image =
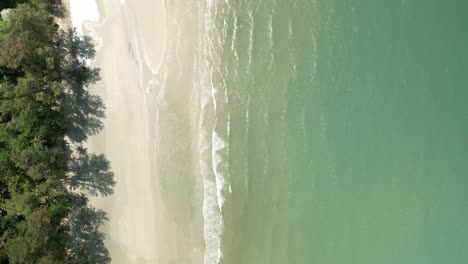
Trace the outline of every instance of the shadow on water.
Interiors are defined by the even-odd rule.
[[[89,263],[102,264],[111,262],[110,254],[104,243],[104,234],[99,230],[107,219],[105,212],[89,205],[86,195],[99,196],[107,196],[113,194],[113,188],[115,184],[114,177],[109,161],[104,156],[91,153],[82,145],[89,137],[95,135],[101,131],[103,127],[102,119],[105,118],[105,107],[101,98],[90,93],[89,86],[100,80],[99,69],[89,67],[90,62],[95,56],[95,51],[91,38],[78,36],[73,29],[59,32],[61,41],[59,50],[61,73],[66,86],[63,102],[63,110],[66,122],[66,133],[72,153],[69,160],[67,181],[71,197],[71,207],[68,219],[68,253],[72,263]]]

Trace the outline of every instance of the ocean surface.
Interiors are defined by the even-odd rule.
[[[164,61],[158,73],[150,80],[147,91],[153,141],[152,152],[152,173],[162,176],[153,184],[160,187],[168,215],[174,219],[173,235],[166,238],[169,244],[180,248],[180,256],[160,263],[249,264],[345,264],[413,264],[468,263],[468,1],[460,0],[205,0],[167,0],[168,43]]]

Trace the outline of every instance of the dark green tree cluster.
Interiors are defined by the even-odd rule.
[[[35,7],[43,9],[50,8],[51,6],[51,2],[55,2],[55,0],[1,0],[0,3],[0,10],[10,8],[16,8],[17,5],[22,4],[26,4],[24,3],[30,4]]]
[[[72,31],[60,32],[51,13],[40,5],[18,4],[6,20],[0,21],[0,263],[52,264],[57,263],[110,263],[110,258],[103,242],[103,236],[98,229],[106,219],[105,213],[90,206],[86,197],[81,191],[85,191],[89,195],[110,195],[115,184],[109,163],[104,156],[89,153],[80,145],[90,135],[97,133],[103,127],[100,121],[104,113],[102,101],[88,92],[87,86],[98,79],[99,70],[88,68],[86,61],[95,54],[89,39],[79,37]]]

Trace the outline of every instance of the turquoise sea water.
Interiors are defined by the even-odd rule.
[[[193,56],[193,74],[182,73],[199,93],[199,116],[198,135],[185,150],[197,153],[193,166],[188,166],[203,182],[203,187],[189,189],[202,192],[200,205],[203,213],[204,263],[248,264],[297,263],[341,264],[345,263],[370,264],[468,263],[468,49],[468,1],[404,0],[399,1],[377,0],[240,0],[199,2],[189,25],[198,31],[193,42],[196,47]]]

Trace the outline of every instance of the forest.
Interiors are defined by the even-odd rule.
[[[104,156],[88,152],[85,144],[88,137],[97,134],[102,128],[105,109],[102,99],[88,91],[90,86],[99,80],[99,69],[88,66],[95,55],[91,39],[77,35],[73,29],[60,29],[56,20],[60,18],[60,5],[38,0],[23,1],[1,0],[2,17],[0,21],[0,263],[52,264],[57,263],[110,263],[109,253],[104,244],[104,236],[100,230],[106,219],[106,213],[89,205],[88,197],[112,195],[115,183],[109,162]]]

